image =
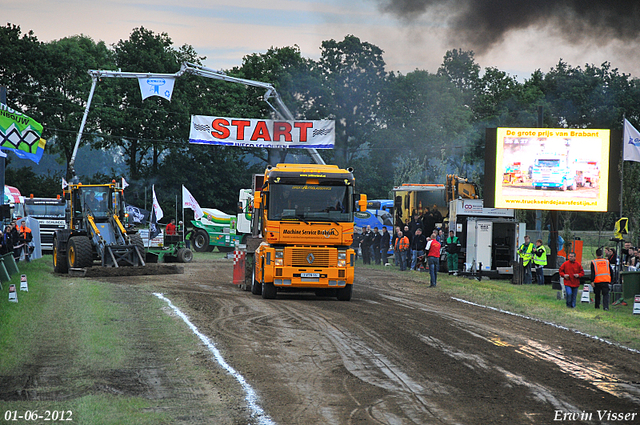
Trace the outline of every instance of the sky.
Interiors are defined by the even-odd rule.
[[[436,73],[448,49],[474,50],[476,62],[483,68],[495,67],[523,81],[538,69],[547,72],[561,60],[574,67],[592,64],[599,66],[606,61],[623,73],[640,79],[640,2],[633,0],[469,0],[180,0],[0,0],[0,24],[18,24],[24,34],[31,30],[40,41],[49,41],[80,34],[110,45],[127,39],[134,28],[143,27],[157,33],[167,33],[176,47],[186,44],[193,46],[199,55],[207,57],[203,65],[223,71],[241,65],[243,56],[264,52],[271,47],[299,46],[303,57],[319,59],[322,41],[333,39],[339,41],[350,33],[383,49],[387,70],[405,74],[418,69]]]

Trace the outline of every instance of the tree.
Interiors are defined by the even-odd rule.
[[[316,104],[322,90],[320,73],[313,66],[313,61],[302,57],[298,46],[278,48],[271,47],[265,54],[252,54],[244,57],[242,68],[234,69],[234,73],[243,78],[272,84],[280,95],[283,102],[296,119],[322,119]],[[284,117],[275,116],[274,112],[264,100],[264,89],[248,87],[246,91],[246,104],[254,114],[248,117],[257,118],[268,116],[279,119]],[[253,153],[269,164],[274,164],[285,161],[287,150],[269,149],[266,156],[263,151]]]
[[[185,185],[203,207],[217,208],[228,213],[234,213],[237,205],[239,190],[243,188],[252,188],[252,174],[265,170],[263,167],[250,166],[241,150],[231,147],[192,145],[171,146],[170,161],[164,161],[160,166],[156,186],[156,192],[161,202],[173,203],[175,194],[180,194],[181,185]]]
[[[102,130],[110,136],[104,138],[98,143],[98,147],[121,148],[128,161],[130,179],[134,180],[147,172],[157,172],[160,159],[169,145],[183,139],[187,133],[190,120],[190,106],[189,90],[176,90],[173,94],[171,102],[157,97],[151,97],[142,102],[138,83],[135,79],[109,79],[103,83],[107,92],[113,93],[108,101],[95,109],[95,114],[99,116]],[[115,58],[117,66],[124,72],[175,73],[180,69],[180,63],[187,60],[198,63],[200,59],[191,46],[185,45],[178,49],[172,47],[172,41],[166,33],[155,34],[141,26],[133,30],[128,40],[120,40],[115,46]]]
[[[90,89],[91,80],[87,72],[90,69],[101,69],[114,66],[112,54],[103,42],[95,43],[91,38],[84,36],[74,36],[46,43],[43,48],[46,59],[42,66],[38,67],[38,79],[40,87],[40,94],[36,107],[40,114],[45,133],[51,135],[48,142],[47,147],[50,153],[60,153],[68,165],[70,162],[83,116]],[[94,113],[88,120],[85,128],[87,136],[83,141],[92,140],[91,134],[97,127],[97,117]],[[66,178],[71,179],[71,170],[67,168]],[[94,100],[99,104],[103,99],[98,95]]]
[[[338,165],[345,166],[356,157],[379,125],[378,111],[381,101],[381,95],[386,76],[385,63],[382,56],[383,52],[379,47],[366,42],[361,42],[359,38],[349,34],[342,42],[331,40],[322,42],[321,57],[317,65],[322,75],[326,94],[318,100],[318,114],[336,120],[336,130],[335,161]]]
[[[474,51],[465,51],[461,49],[454,49],[446,52],[442,64],[438,70],[436,75],[445,77],[450,81],[465,95],[465,103],[471,106],[479,84],[479,80],[480,66],[475,62]]]
[[[472,116],[470,110],[464,104],[464,94],[445,77],[417,70],[406,75],[391,75],[383,102],[384,129],[377,132],[374,142],[376,151],[385,149],[387,161],[393,156],[403,164],[400,168],[407,172],[406,165],[410,163],[420,164],[410,179],[414,183],[434,183],[443,182],[448,169],[454,162],[454,158],[463,156],[467,148],[468,138]]]
[[[23,111],[30,110],[32,105],[38,100],[39,83],[35,74],[43,58],[42,43],[38,41],[32,30],[23,35],[20,26],[9,24],[0,28],[0,85],[6,87],[8,93],[7,102],[13,109]],[[16,105],[22,105],[23,109]]]

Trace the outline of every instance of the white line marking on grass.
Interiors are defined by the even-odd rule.
[[[511,312],[497,308],[483,305],[454,297],[450,297],[454,300],[471,305],[496,311],[502,313],[518,317],[552,326],[560,329],[569,331],[604,343],[624,349],[634,353],[640,353],[640,351],[617,343],[606,340],[597,336],[592,335],[551,322]]]
[[[258,404],[258,398],[256,392],[246,381],[244,377],[226,362],[216,347],[206,335],[202,334],[183,312],[178,309],[170,300],[160,293],[153,293],[153,295],[166,302],[173,310],[188,326],[193,332],[205,345],[213,355],[218,364],[227,371],[238,381],[245,391],[245,399],[252,413],[252,417],[256,418],[259,424],[268,425],[276,425]]]

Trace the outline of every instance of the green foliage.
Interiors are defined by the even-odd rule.
[[[543,127],[620,128],[624,114],[636,127],[640,122],[640,83],[607,63],[574,67],[560,60],[548,73],[537,70],[524,82],[493,66],[482,69],[475,61],[474,52],[457,49],[447,51],[436,74],[418,69],[405,75],[386,71],[382,49],[349,34],[342,41],[324,40],[319,61],[303,57],[298,46],[272,47],[263,53],[247,53],[241,66],[227,71],[229,75],[273,84],[295,119],[334,119],[336,123],[336,149],[320,151],[326,162],[356,168],[359,191],[385,199],[393,185],[405,182],[442,183],[447,172],[481,182],[486,128],[498,126],[537,127],[538,108],[543,107]],[[141,207],[143,194],[154,182],[162,201],[171,210],[183,181],[202,204],[233,211],[238,189],[249,186],[252,167],[261,172],[265,164],[286,160],[286,150],[188,146],[187,137],[191,114],[253,118],[277,116],[263,98],[265,90],[186,74],[178,80],[171,102],[154,97],[141,101],[136,79],[104,79],[97,86],[83,141],[95,149],[109,149],[126,160],[131,195]],[[0,29],[0,84],[9,87],[9,105],[44,123],[47,152],[60,153],[61,161],[69,161],[91,82],[87,69],[119,69],[138,72],[175,73],[184,61],[200,64],[203,59],[191,45],[175,46],[167,33],[155,33],[143,27],[134,28],[128,37],[109,47],[86,36],[73,36],[46,43],[39,42],[32,31],[24,35],[18,26],[8,24]],[[625,165],[624,214],[630,217],[632,233],[640,224],[640,181],[635,163]],[[573,229],[611,227],[611,216],[580,213],[566,223]],[[31,177],[16,184],[25,194],[34,180],[40,193],[53,192],[55,175],[40,182]],[[82,178],[87,181],[121,176],[91,167],[100,174]],[[24,170],[7,171],[12,179],[27,175]],[[99,155],[77,159],[86,164]],[[533,214],[524,214],[533,226]],[[35,61],[37,68],[26,65]]]
[[[385,65],[381,49],[352,35],[347,35],[343,41],[330,40],[322,42],[321,57],[318,63],[318,68],[322,74],[326,95],[316,100],[327,118],[336,120],[336,139],[334,151],[334,162],[344,167],[358,156],[370,137],[380,124],[378,113],[386,76]]]
[[[36,197],[43,197],[54,198],[62,193],[61,184],[61,175],[53,174],[37,174],[32,168],[26,167],[18,168],[6,168],[5,173],[5,184],[18,188],[23,196],[29,196],[32,194]]]

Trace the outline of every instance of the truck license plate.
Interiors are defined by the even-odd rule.
[[[320,276],[320,274],[318,273],[301,273],[301,278],[319,278]]]

